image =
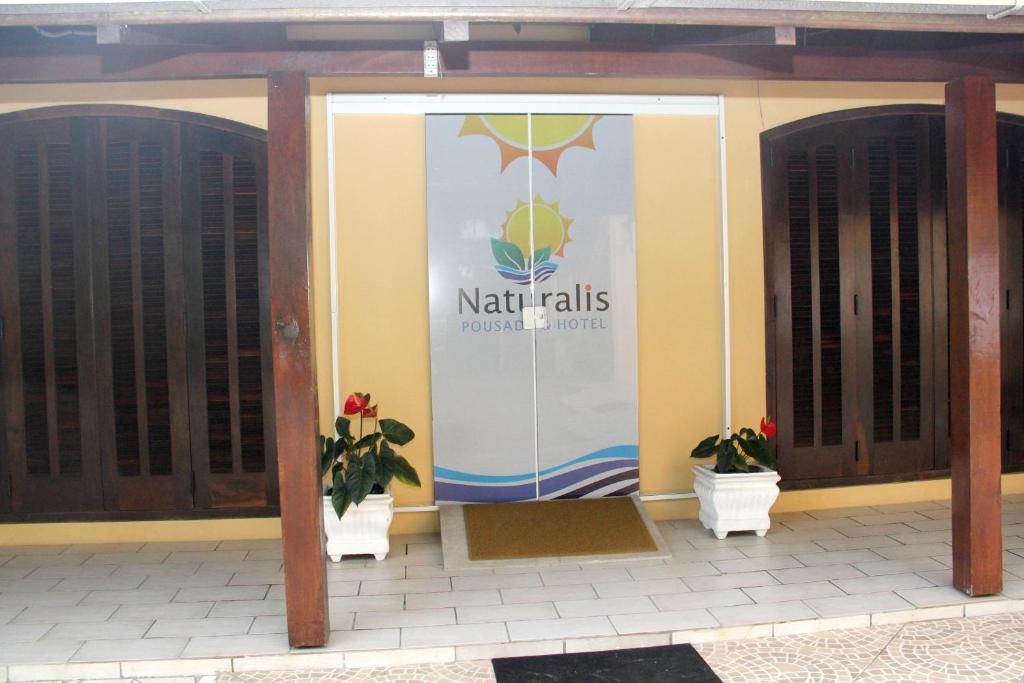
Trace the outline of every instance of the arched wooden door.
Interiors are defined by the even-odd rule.
[[[766,243],[766,285],[771,301],[768,317],[769,406],[779,423],[779,463],[783,479],[819,481],[915,474],[940,469],[946,434],[939,432],[940,448],[936,448],[937,426],[946,424],[945,236],[944,188],[932,168],[942,169],[941,118],[902,110],[885,112],[856,110],[811,119],[765,133],[762,144]]]
[[[999,164],[1000,238],[1001,276],[1005,288],[1001,336],[1002,364],[1003,462],[1004,470],[1024,470],[1024,119],[1003,117],[998,126]]]
[[[945,471],[948,466],[949,392],[944,117],[941,106],[904,105],[835,112],[785,125],[762,134],[762,149],[767,315],[768,405],[779,422],[780,471],[789,485],[837,483],[919,477]],[[1004,468],[1019,469],[1024,463],[1024,252],[1024,118],[1000,114],[999,140],[1002,279],[1005,284],[1002,336]]]
[[[267,321],[269,301],[266,263],[265,148],[262,131],[208,117],[133,107],[74,108],[34,110],[0,120],[0,309],[4,324],[0,365],[3,382],[0,474],[9,481],[0,508],[14,513],[182,511],[276,505],[276,466],[273,449]]]

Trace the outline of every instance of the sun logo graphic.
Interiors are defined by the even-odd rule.
[[[481,135],[492,138],[500,150],[502,172],[516,159],[530,156],[532,146],[532,157],[542,163],[556,176],[561,155],[571,147],[594,149],[593,127],[602,116],[596,115],[540,115],[532,117],[532,132],[526,115],[466,115],[459,136]]]
[[[538,194],[532,204],[519,200],[513,210],[506,212],[506,220],[501,226],[502,230],[501,239],[491,239],[492,252],[496,261],[496,270],[504,278],[520,284],[544,281],[557,270],[558,264],[550,260],[555,256],[564,258],[565,246],[570,242],[569,227],[573,220],[560,215],[559,202],[546,203]],[[533,229],[531,241],[531,205]]]

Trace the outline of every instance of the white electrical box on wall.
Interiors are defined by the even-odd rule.
[[[439,77],[439,60],[438,45],[437,41],[424,41],[423,55],[424,59],[424,77],[429,77],[434,78]]]

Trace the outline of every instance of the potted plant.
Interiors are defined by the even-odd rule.
[[[370,394],[354,393],[347,397],[343,412],[335,421],[336,438],[320,436],[318,457],[322,479],[329,478],[323,501],[328,554],[335,563],[345,554],[373,554],[378,561],[384,559],[390,549],[388,532],[392,520],[394,503],[389,487],[393,479],[418,488],[421,484],[415,468],[391,446],[407,445],[416,436],[408,426],[394,419],[378,419],[378,405],[371,405]],[[348,416],[358,416],[358,437],[352,434],[352,422]],[[366,428],[372,421],[372,429]]]
[[[776,458],[769,441],[776,433],[776,424],[762,417],[758,432],[746,427],[723,440],[720,435],[710,436],[700,442],[690,455],[695,458],[716,458],[715,464],[699,464],[694,467],[695,478],[694,489],[700,501],[699,519],[706,528],[712,530],[718,539],[724,539],[730,531],[754,530],[758,536],[764,536],[770,527],[769,511],[779,494],[778,482],[780,478],[775,470]]]

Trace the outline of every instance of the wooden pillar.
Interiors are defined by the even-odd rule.
[[[989,595],[1002,591],[1002,551],[1000,490],[1001,460],[1000,278],[995,89],[991,80],[981,77],[966,77],[946,84],[946,119],[949,295],[953,582],[958,589],[971,596]]]
[[[274,395],[288,634],[292,647],[324,646],[329,632],[326,581],[326,560],[322,540],[322,508],[317,453],[318,423],[310,293],[309,255],[311,236],[309,145],[309,107],[307,78],[304,72],[277,72],[268,77],[268,192],[271,306]]]

